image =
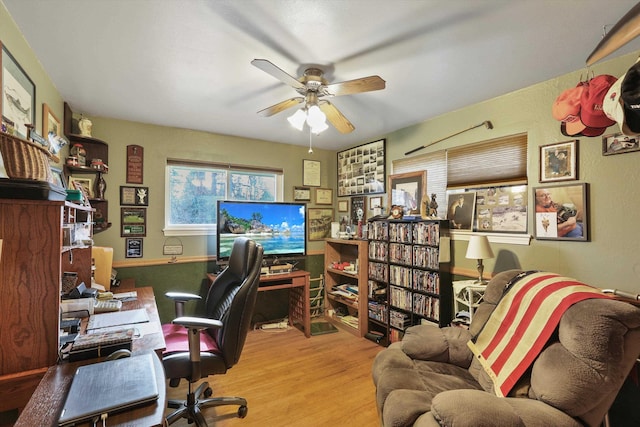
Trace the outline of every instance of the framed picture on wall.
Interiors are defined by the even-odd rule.
[[[386,139],[375,141],[342,151],[338,152],[337,158],[338,190],[338,196],[349,196],[365,194],[376,194],[385,192],[385,151]]]
[[[588,241],[588,188],[586,183],[568,185],[537,187],[533,189],[535,209],[535,238],[539,240],[557,240]]]
[[[331,223],[333,220],[333,208],[309,208],[307,212],[308,218],[308,240],[322,240],[331,237]]]
[[[125,241],[126,247],[125,258],[143,258],[143,238],[126,238]]]
[[[310,201],[311,199],[311,192],[309,187],[301,187],[298,186],[294,187],[294,194],[293,192],[294,201]]]
[[[333,205],[333,190],[329,188],[315,188],[315,203],[319,205]]]
[[[605,156],[617,154],[621,154],[640,150],[640,145],[637,137],[627,136],[621,133],[617,133],[603,136],[602,153]]]
[[[121,237],[146,237],[146,208],[127,208],[121,208]]]
[[[578,159],[578,139],[564,142],[545,145],[540,147],[540,182],[552,182],[574,180],[578,180],[578,169],[577,165]]]
[[[0,66],[1,93],[0,110],[3,124],[10,124],[13,128],[16,135],[22,138],[26,139],[27,135],[27,124],[31,125],[35,125],[36,112],[35,114],[36,87],[34,83],[4,45],[0,42],[1,53]]]

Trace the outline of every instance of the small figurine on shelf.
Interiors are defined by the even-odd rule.
[[[82,116],[78,122],[78,127],[80,131],[80,135],[83,136],[87,137],[91,137],[92,127],[92,122],[88,119],[83,117]]]
[[[106,181],[105,181],[102,173],[99,173],[98,176],[95,187],[95,194],[97,199],[103,199],[105,198],[106,186]]]

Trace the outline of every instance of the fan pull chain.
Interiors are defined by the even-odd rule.
[[[309,133],[309,148],[308,153],[313,153],[312,144],[312,132],[310,128]]]

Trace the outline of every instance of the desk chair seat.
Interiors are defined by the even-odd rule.
[[[190,385],[186,401],[170,400],[168,406],[177,410],[167,417],[167,423],[171,424],[181,418],[186,418],[190,423],[195,422],[197,426],[208,426],[201,411],[204,407],[227,405],[238,405],[238,417],[244,418],[248,412],[246,399],[239,397],[212,397],[212,390],[206,381],[201,383],[194,392],[191,387],[201,379],[210,375],[223,374],[238,362],[250,327],[258,289],[263,252],[262,246],[247,238],[239,237],[234,242],[228,266],[217,278],[211,286],[205,301],[206,317],[196,317],[184,316],[184,307],[186,302],[200,299],[198,295],[176,292],[168,292],[166,296],[174,300],[176,309],[176,317],[171,324],[163,325],[166,347],[163,357],[165,373],[171,387],[177,387],[181,379],[186,379]]]

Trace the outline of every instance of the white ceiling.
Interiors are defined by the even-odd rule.
[[[636,0],[212,0],[2,0],[65,101],[76,111],[91,116],[101,116],[307,146],[309,135],[291,128],[286,120],[295,108],[265,119],[255,112],[298,94],[289,86],[249,64],[253,58],[266,58],[291,75],[300,76],[306,63],[326,66],[328,82],[338,82],[376,74],[386,81],[386,90],[332,98],[332,102],[357,127],[351,134],[341,134],[332,127],[314,139],[314,145],[336,150],[364,143],[430,118],[583,68],[586,59],[602,37],[605,24],[609,28],[636,4]],[[640,39],[615,52],[614,57],[640,48]]]

